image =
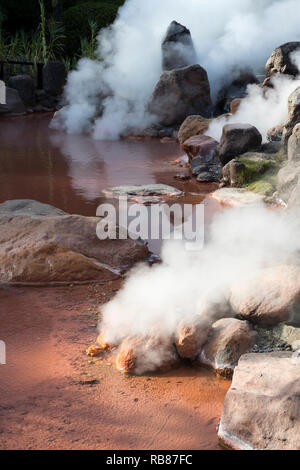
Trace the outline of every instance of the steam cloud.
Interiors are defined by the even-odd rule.
[[[274,211],[262,206],[228,209],[216,217],[209,228],[209,240],[203,250],[190,252],[185,250],[184,242],[170,241],[164,244],[162,255],[162,264],[152,266],[140,265],[132,271],[123,288],[111,301],[102,308],[102,320],[99,328],[105,340],[109,343],[119,345],[127,336],[150,337],[159,335],[163,342],[173,338],[181,321],[187,325],[200,324],[204,328],[219,318],[223,318],[230,314],[228,310],[228,299],[231,286],[242,279],[247,281],[256,276],[261,268],[294,262],[300,251],[300,240],[298,235],[300,227],[300,212],[295,210],[282,212]],[[158,365],[157,357],[152,369]],[[148,357],[147,370],[149,370],[149,361]]]
[[[214,95],[216,93],[225,75],[233,76],[233,69],[250,68],[256,73],[263,73],[263,66],[273,49],[283,43],[300,39],[299,23],[300,11],[300,0],[226,0],[163,0],[127,0],[113,26],[101,32],[98,39],[99,44],[97,53],[102,62],[94,62],[84,59],[79,62],[77,70],[70,73],[66,90],[67,107],[61,111],[53,123],[54,127],[62,128],[69,133],[92,132],[95,139],[115,139],[134,128],[145,128],[153,122],[153,117],[146,113],[146,106],[162,70],[161,43],[168,26],[173,19],[188,27],[191,31],[199,63],[207,70]],[[265,133],[266,124],[261,126],[262,118],[256,123],[257,115],[254,111],[248,114],[246,121],[258,126]],[[251,90],[249,100],[253,99],[253,108],[258,103],[262,112],[267,108],[262,105],[262,99]],[[271,125],[282,119],[281,103],[273,112],[274,118]],[[107,96],[102,103],[104,112],[100,119],[100,97]],[[289,88],[287,83],[283,85],[285,97]],[[271,95],[270,104],[276,102],[276,96]],[[241,110],[241,119],[246,110]],[[219,135],[219,131],[215,130],[215,135]],[[276,117],[277,110],[280,116]]]

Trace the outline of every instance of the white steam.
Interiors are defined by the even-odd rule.
[[[267,139],[267,131],[273,127],[286,123],[288,119],[288,98],[293,91],[300,86],[300,76],[295,79],[287,75],[280,74],[272,78],[271,81],[273,88],[262,88],[256,85],[248,85],[246,98],[242,102],[238,110],[233,116],[221,118],[213,120],[206,134],[220,141],[224,124],[247,123],[255,125],[262,135],[265,142]],[[297,67],[300,72],[300,51],[295,51],[291,56],[292,61]]]
[[[214,95],[224,76],[232,76],[232,68],[250,67],[257,73],[261,72],[266,61],[273,49],[283,43],[300,39],[299,21],[300,13],[300,4],[299,0],[141,0],[127,0],[113,26],[101,32],[99,36],[98,56],[103,60],[98,63],[85,59],[79,62],[77,70],[69,75],[66,91],[68,105],[53,124],[71,133],[91,131],[96,139],[115,139],[134,128],[147,128],[154,120],[146,113],[146,106],[162,70],[161,42],[171,21],[176,20],[191,30],[198,61],[208,72]],[[103,117],[99,118],[100,112],[98,105],[102,95],[109,96],[103,101],[104,109]]]
[[[132,271],[123,288],[116,297],[102,308],[102,319],[100,330],[105,340],[112,344],[120,344],[123,339],[129,336],[148,336],[160,334],[162,338],[171,338],[175,335],[179,325],[182,321],[187,324],[202,323],[207,326],[211,310],[211,322],[228,315],[228,300],[230,287],[241,280],[252,279],[261,268],[295,262],[300,248],[299,230],[300,226],[300,212],[281,212],[268,209],[263,206],[253,207],[228,209],[216,217],[209,230],[209,240],[203,250],[195,252],[185,251],[185,243],[170,241],[164,244],[162,256],[162,264],[152,266],[140,265]]]

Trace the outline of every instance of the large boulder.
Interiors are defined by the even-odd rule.
[[[300,48],[300,42],[291,42],[284,44],[274,50],[271,55],[266,64],[265,68],[266,76],[269,77],[278,73],[283,74],[287,74],[296,77],[299,72],[296,66],[291,59],[291,54]]]
[[[17,90],[22,101],[26,107],[31,107],[35,105],[35,83],[32,77],[24,74],[25,75],[19,75],[11,77],[8,81],[8,87]]]
[[[66,67],[62,62],[58,61],[49,61],[45,66],[43,72],[43,87],[45,92],[50,95],[56,96],[61,94],[66,81],[67,75]]]
[[[290,352],[277,352],[266,354],[247,354],[242,356],[234,373],[232,385],[228,392],[224,403],[221,421],[219,426],[218,435],[221,442],[231,448],[238,450],[300,450],[300,376],[299,372],[300,364],[300,359],[294,358]]]
[[[293,132],[294,127],[300,122],[300,86],[289,96],[288,103],[288,120],[285,124],[283,130],[282,138],[282,142],[287,145],[289,139]]]
[[[283,265],[262,269],[254,278],[241,281],[232,286],[231,291],[230,303],[234,313],[255,324],[272,325],[283,323],[300,324],[300,268],[295,265]]]
[[[19,92],[16,90],[12,88],[6,87],[6,105],[4,105],[4,108],[3,113],[6,114],[10,114],[15,115],[24,114],[26,113],[26,109],[24,104],[20,97]]]
[[[221,162],[224,166],[231,160],[238,156],[250,151],[254,151],[259,149],[262,143],[262,137],[260,133],[257,128],[249,124],[228,124],[223,127],[223,131],[221,139],[219,146],[217,150]]]
[[[175,21],[173,21],[169,26],[165,37],[162,44],[162,54],[163,58],[162,63],[164,72],[188,66],[197,63],[197,59],[190,31],[186,27]]]
[[[29,216],[29,206],[21,208],[16,203],[15,212],[6,206],[0,214],[0,281],[8,283],[31,283],[82,282],[116,277],[119,273],[148,256],[149,252],[146,246],[142,241],[124,240],[98,240],[96,233],[97,225],[100,219],[95,217],[86,217],[75,215],[50,214],[50,209],[36,206],[36,214],[31,211]],[[47,215],[36,215],[45,210]]]
[[[211,112],[211,105],[210,86],[207,73],[200,65],[194,65],[183,68],[165,72],[161,75],[160,79],[156,86],[149,103],[149,112],[156,116],[159,124],[163,126],[174,126],[182,123],[187,116],[194,114],[199,114],[204,117],[209,117]]]
[[[178,139],[180,144],[184,144],[184,142],[193,136],[200,135],[204,134],[208,129],[210,124],[210,120],[203,117],[199,115],[191,115],[186,118],[182,124],[179,130],[178,135]]]
[[[252,349],[255,343],[257,335],[250,323],[232,318],[226,318],[217,321],[212,327],[207,341],[202,348],[199,358],[200,363],[210,366],[220,375],[230,378],[241,356]]]

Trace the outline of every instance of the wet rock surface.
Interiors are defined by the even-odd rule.
[[[219,374],[230,379],[241,356],[252,349],[256,341],[257,334],[249,322],[231,318],[225,318],[217,321],[212,327],[208,336],[208,340],[203,347],[200,354],[199,359],[200,364],[207,365],[211,367]]]
[[[300,444],[300,376],[299,372],[300,362],[288,352],[266,354],[247,354],[242,356],[234,373],[232,385],[228,392],[224,403],[222,416],[218,432],[219,439],[226,445],[237,450],[300,450]]]
[[[161,76],[159,81],[156,86],[148,106],[150,113],[156,116],[159,124],[167,127],[180,124],[190,115],[199,114],[205,117],[210,117],[211,107],[210,85],[208,79],[207,72],[199,65],[192,65],[187,67],[165,72]]]
[[[167,32],[162,44],[162,51],[163,59],[162,63],[164,72],[184,67],[195,64],[197,61],[196,53],[194,47],[190,31],[186,27],[175,21],[173,21],[168,28]]]

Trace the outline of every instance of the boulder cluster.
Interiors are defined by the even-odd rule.
[[[232,78],[226,78],[216,99],[212,102],[210,85],[206,71],[198,64],[191,34],[188,29],[174,21],[169,27],[162,45],[163,72],[156,86],[147,108],[156,118],[156,125],[144,132],[152,136],[176,136],[184,151],[189,158],[192,175],[200,182],[219,182],[221,186],[242,187],[246,186],[272,200],[282,199],[287,203],[286,197],[291,197],[291,187],[296,197],[295,181],[290,181],[292,173],[298,175],[297,161],[300,157],[296,125],[300,123],[300,88],[294,91],[288,100],[289,117],[287,123],[280,123],[268,132],[268,143],[263,143],[262,135],[256,127],[246,122],[234,124],[226,123],[227,119],[237,112],[247,93],[248,84],[259,87],[265,92],[273,86],[271,78],[279,74],[288,75],[293,81],[298,75],[298,71],[290,55],[300,49],[300,42],[292,42],[284,44],[273,51],[265,66],[265,77],[254,75],[251,71],[243,69],[232,71]],[[221,118],[224,131],[219,142],[205,135],[212,124]],[[287,159],[287,146],[289,155],[288,160],[294,168],[284,168],[279,177],[279,185],[277,189],[275,176]]]
[[[57,61],[50,61],[43,67],[43,88],[38,90],[37,86],[36,79],[27,74],[23,74],[11,76],[7,81],[6,86],[6,104],[0,104],[0,114],[17,115],[24,114],[29,112],[48,111],[58,110],[61,106],[61,99],[64,86],[66,82],[67,72],[64,63]]]

